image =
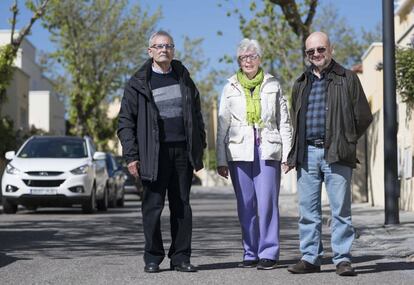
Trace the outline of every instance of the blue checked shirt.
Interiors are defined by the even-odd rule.
[[[326,87],[326,82],[324,74],[319,78],[312,74],[313,79],[311,91],[308,98],[308,102],[306,116],[306,139],[311,140],[324,138],[325,134],[325,125],[326,111],[325,107]]]

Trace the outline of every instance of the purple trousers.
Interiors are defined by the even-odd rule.
[[[259,159],[259,147],[255,144],[254,162],[238,161],[232,161],[228,163],[231,178],[236,195],[238,215],[241,227],[244,252],[244,260],[268,259],[275,260],[279,260],[279,215],[278,200],[280,185],[280,178],[281,172],[280,165],[280,161],[262,160]]]

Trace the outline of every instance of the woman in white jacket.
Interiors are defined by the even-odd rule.
[[[260,66],[261,62],[262,50],[258,42],[250,39],[243,39],[238,46],[237,55],[240,70],[229,79],[223,90],[220,102],[218,120],[217,143],[217,172],[226,179],[230,173],[237,200],[238,217],[241,225],[244,253],[242,267],[257,267],[257,269],[272,269],[276,267],[279,256],[279,217],[278,200],[280,185],[281,165],[284,172],[290,169],[285,162],[290,149],[292,132],[286,99],[283,97],[279,82],[271,74],[265,74]]]

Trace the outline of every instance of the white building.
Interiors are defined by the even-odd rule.
[[[8,114],[8,109],[13,110],[15,106],[8,106],[14,102],[14,97],[18,97],[21,95],[15,93],[13,88],[9,88],[8,93],[8,103],[4,109],[4,113],[9,115],[15,122],[16,128],[21,128],[26,130],[32,125],[47,132],[58,135],[65,135],[65,124],[64,113],[65,115],[64,103],[58,97],[54,91],[51,81],[43,75],[40,67],[36,62],[36,48],[25,38],[20,47],[15,62],[15,67],[29,77],[28,96],[26,111],[27,109],[29,114],[23,114],[24,111],[18,113]],[[11,34],[10,30],[0,30],[0,46],[9,43]],[[22,118],[26,118],[27,125],[21,124]],[[15,85],[19,86],[19,83],[12,82],[11,86]],[[26,108],[19,107],[19,110],[23,110]],[[13,80],[16,81],[16,73]]]
[[[361,83],[368,98],[374,118],[372,123],[367,132],[367,149],[366,153],[368,158],[367,165],[368,178],[367,185],[367,194],[369,203],[376,206],[385,206],[384,163],[387,159],[384,154],[384,125],[383,102],[383,71],[380,64],[383,62],[383,48],[382,43],[373,43],[367,50],[362,58],[363,73],[360,75]],[[397,111],[398,129],[397,140],[398,158],[399,200],[399,206],[401,210],[414,211],[414,131],[414,110],[409,108],[402,100],[401,96],[397,95]],[[402,47],[413,47],[411,42],[414,37],[414,0],[398,0],[394,15],[395,41],[397,46]]]

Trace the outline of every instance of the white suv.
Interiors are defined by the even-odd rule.
[[[10,161],[6,167],[3,175],[1,188],[2,196],[3,212],[11,214],[16,213],[19,204],[33,210],[40,206],[55,207],[81,205],[84,213],[92,213],[96,210],[106,210],[108,203],[108,193],[107,184],[108,176],[105,164],[105,153],[96,151],[90,137],[52,136],[33,136],[27,140],[17,152],[11,151],[7,152],[5,156]]]

